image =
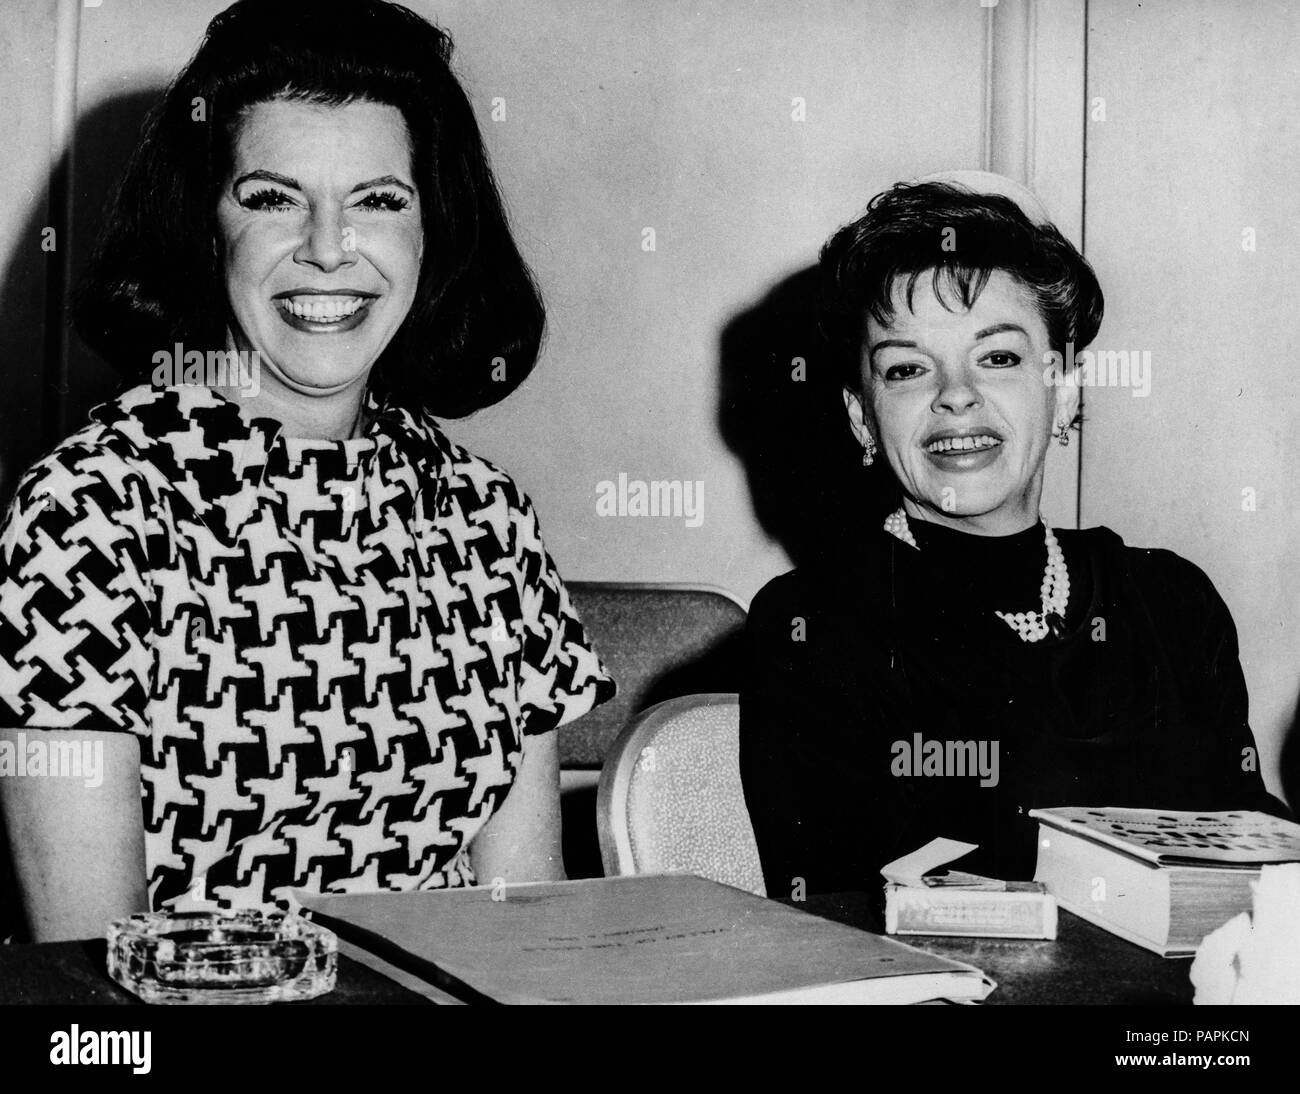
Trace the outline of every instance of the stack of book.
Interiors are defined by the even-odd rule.
[[[1205,935],[1252,906],[1252,888],[1262,865],[1300,861],[1300,825],[1258,812],[1185,812],[1139,809],[1074,807],[1030,811],[1040,824],[1036,880],[1044,883],[1063,908],[1130,941],[1168,957],[1193,955]]]

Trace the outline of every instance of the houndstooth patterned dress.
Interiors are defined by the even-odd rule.
[[[503,802],[519,767],[527,737],[553,730],[613,695],[613,684],[591,647],[541,539],[532,505],[505,473],[449,441],[430,419],[369,401],[373,419],[363,438],[308,442],[281,437],[279,422],[243,417],[235,403],[202,386],[140,387],[92,411],[92,422],[31,468],[20,484],[0,540],[0,706],[15,726],[117,728],[140,737],[149,894],[152,907],[284,905],[290,887],[329,892],[426,889],[474,883],[468,844]]]

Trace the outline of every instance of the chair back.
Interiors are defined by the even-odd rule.
[[[602,769],[597,794],[597,819],[602,858],[607,876],[685,871],[761,895],[766,893],[754,834],[744,799],[739,770],[739,701],[734,692],[686,696],[659,703],[634,718],[610,749]]]
[[[598,770],[610,745],[635,714],[662,700],[696,693],[738,691],[740,662],[739,647],[747,612],[744,604],[730,593],[716,588],[677,583],[566,582],[572,600],[598,653],[618,683],[618,696],[562,729],[559,742],[562,768]]]

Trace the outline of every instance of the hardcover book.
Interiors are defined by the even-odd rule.
[[[1300,825],[1261,813],[1238,811],[1204,813],[1138,809],[1073,807],[1035,810],[1029,814],[1041,822],[1035,879],[1044,883],[1063,908],[1130,941],[1168,957],[1193,955],[1205,935],[1252,906],[1252,888],[1262,865],[1300,860]]]

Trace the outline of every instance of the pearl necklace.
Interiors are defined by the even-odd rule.
[[[1041,612],[1026,612],[1010,613],[999,611],[993,613],[1005,622],[1026,642],[1038,642],[1050,633],[1063,631],[1065,613],[1069,598],[1070,580],[1063,554],[1051,528],[1044,520],[1047,560],[1041,590]],[[901,507],[886,518],[883,529],[915,549],[920,549],[909,527],[905,510]]]

